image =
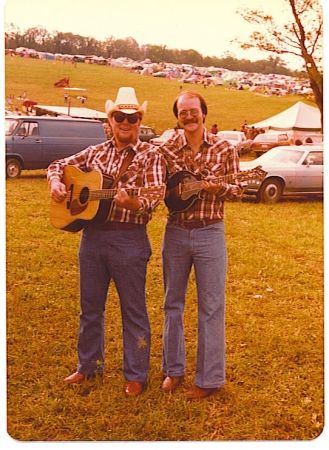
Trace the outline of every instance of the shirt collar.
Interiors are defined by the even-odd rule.
[[[134,151],[136,154],[139,150],[140,152],[140,148],[139,148],[142,142],[138,139],[135,145],[129,144],[120,151],[122,151],[129,150],[130,149]],[[117,150],[116,143],[114,138],[113,136],[110,140],[111,145]]]
[[[203,131],[203,140],[201,144],[202,146],[203,142],[205,142],[209,145],[212,145],[213,143],[213,141],[211,133],[210,134],[204,126]],[[183,133],[180,135],[182,138],[182,145],[185,146],[188,144],[186,138],[185,133]]]
[[[204,131],[203,138],[204,142],[205,142],[210,145],[214,144],[213,143],[213,136],[204,126]]]

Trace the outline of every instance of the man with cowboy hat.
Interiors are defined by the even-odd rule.
[[[140,106],[133,87],[120,87],[115,102],[108,100],[104,106],[113,132],[113,138],[99,145],[92,146],[74,155],[54,162],[49,166],[47,175],[52,199],[58,202],[64,201],[67,193],[65,185],[62,181],[64,166],[73,165],[84,171],[100,170],[103,176],[112,180],[112,186],[118,187],[118,192],[110,206],[106,222],[101,224],[89,222],[82,232],[79,254],[80,272],[80,326],[78,340],[78,363],[76,372],[64,379],[66,384],[77,384],[104,372],[104,311],[110,280],[114,281],[119,296],[123,328],[123,369],[125,380],[125,395],[130,396],[140,395],[146,385],[149,367],[150,347],[150,328],[146,306],[145,284],[147,264],[151,254],[151,250],[145,227],[159,201],[144,196],[130,197],[124,188],[149,187],[161,187],[165,180],[165,163],[163,158],[151,144],[138,140],[140,124],[146,109],[147,101]]]

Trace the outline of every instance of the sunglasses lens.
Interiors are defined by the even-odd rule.
[[[116,113],[114,114],[113,115],[114,120],[118,123],[122,123],[125,119],[126,116],[124,115],[126,114]]]
[[[129,124],[135,124],[139,119],[139,115],[137,114],[132,114],[132,115],[121,113],[116,113],[112,115],[114,119],[117,123],[122,123],[126,118]]]
[[[128,120],[128,121],[130,124],[134,124],[138,121],[139,117],[137,114],[132,114],[134,115],[129,115],[127,116]]]

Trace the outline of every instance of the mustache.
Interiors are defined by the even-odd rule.
[[[196,119],[188,119],[190,120],[186,120],[182,123],[185,125],[192,123],[198,123],[198,120]]]

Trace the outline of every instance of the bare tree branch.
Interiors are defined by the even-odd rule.
[[[275,21],[273,17],[262,11],[246,9],[239,13],[247,22],[258,26],[258,30],[252,33],[248,43],[240,43],[241,48],[246,49],[256,48],[268,52],[281,55],[288,54],[303,58],[312,89],[323,120],[323,82],[322,67],[318,67],[322,60],[322,42],[323,28],[322,9],[319,0],[284,0],[289,4],[292,16],[291,20],[284,25],[279,26]],[[264,31],[259,31],[260,26]]]

